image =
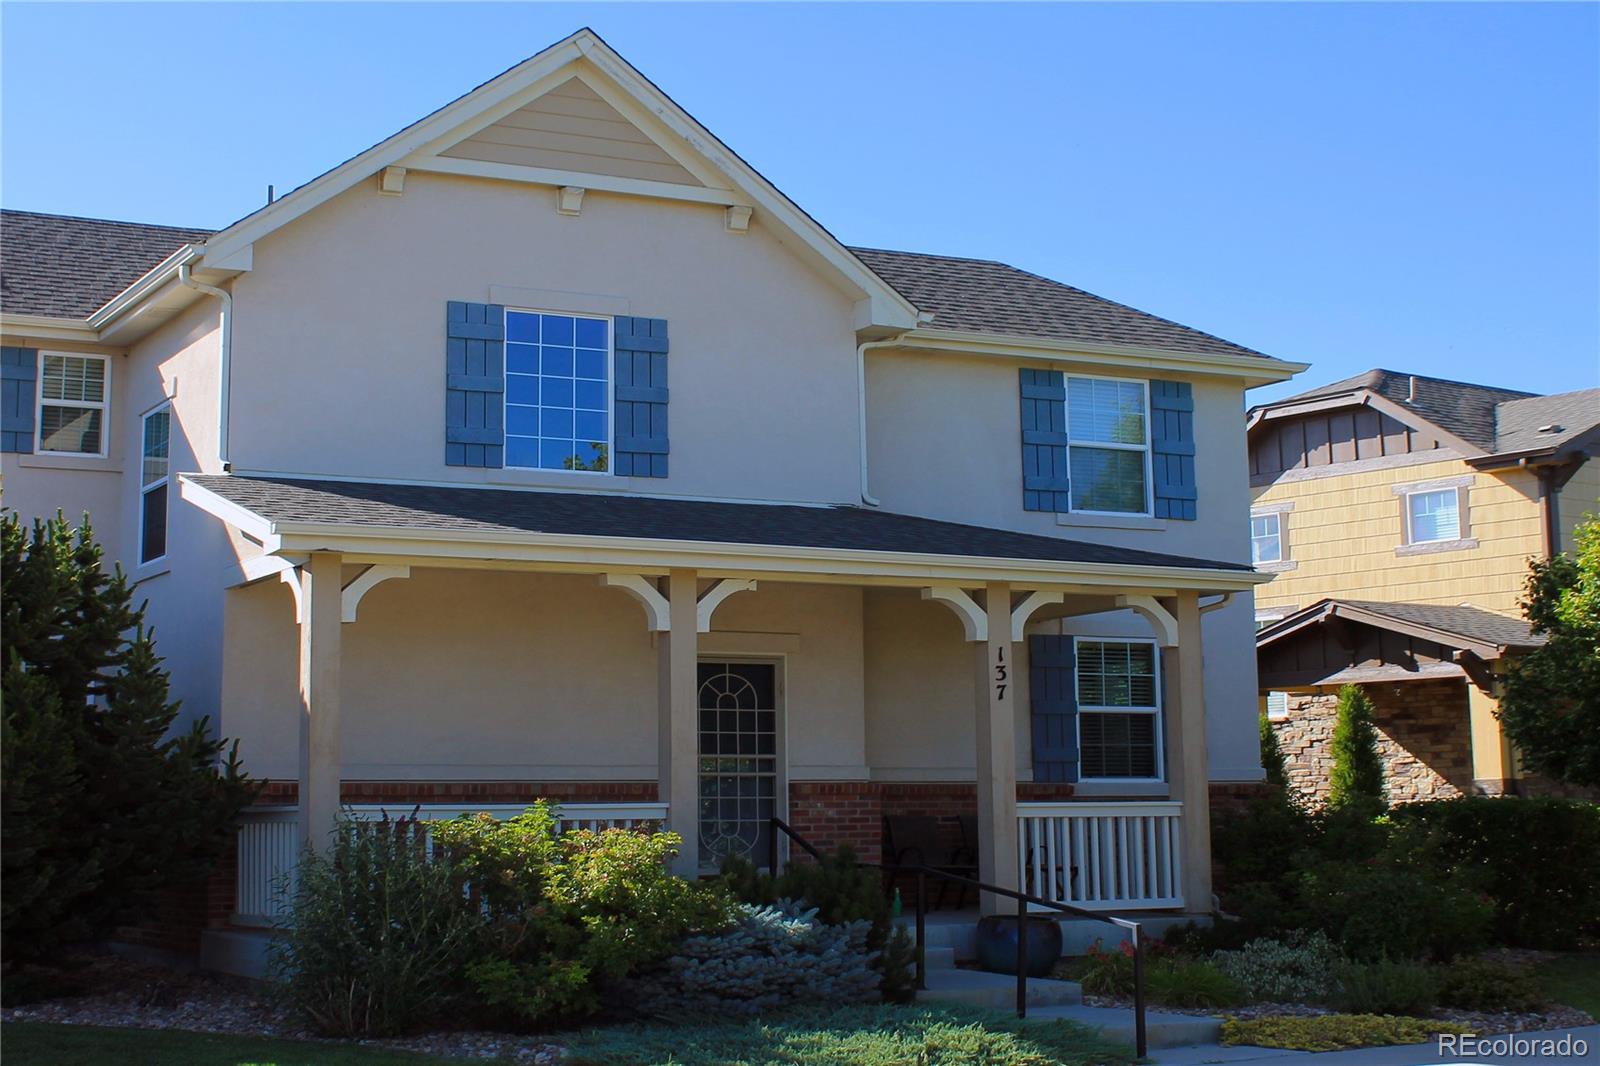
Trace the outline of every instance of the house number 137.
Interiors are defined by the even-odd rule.
[[[1005,650],[1004,645],[997,645],[994,672],[995,697],[997,701],[1004,701],[1008,684],[1008,668],[1005,661]]]

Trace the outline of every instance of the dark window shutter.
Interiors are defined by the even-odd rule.
[[[614,320],[615,373],[613,474],[623,476],[667,478],[669,446],[667,414],[668,402],[667,369],[668,341],[666,320],[618,315]]]
[[[1079,775],[1074,637],[1067,635],[1034,635],[1029,638],[1029,663],[1033,780],[1037,782],[1076,782]]]
[[[1066,512],[1070,506],[1064,374],[1059,371],[1021,369],[1020,376],[1024,509],[1031,511]]]
[[[451,466],[499,468],[504,466],[504,308],[500,305],[451,301],[447,304],[445,462]]]
[[[1150,384],[1150,393],[1154,515],[1159,518],[1193,520],[1197,519],[1197,499],[1192,385],[1188,382],[1153,380]]]
[[[34,349],[15,347],[0,348],[0,451],[31,454],[34,450],[38,352]]]

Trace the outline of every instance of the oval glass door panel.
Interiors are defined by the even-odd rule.
[[[771,818],[776,813],[777,767],[777,681],[775,664],[703,661],[698,665],[700,868],[714,870],[730,855],[742,856],[761,866],[766,862]]]

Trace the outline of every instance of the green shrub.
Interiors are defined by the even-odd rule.
[[[1331,996],[1336,988],[1335,972],[1343,960],[1342,953],[1320,929],[1306,934],[1289,934],[1283,940],[1259,939],[1251,941],[1238,950],[1218,951],[1212,955],[1212,961],[1220,971],[1236,981],[1250,1000],[1272,1002],[1319,1002]]]
[[[914,1002],[917,990],[915,973],[916,957],[916,946],[913,936],[902,926],[896,926],[892,931],[883,949],[875,961],[875,968],[881,975],[880,990],[883,1000],[890,1003],[907,1004]]]
[[[1392,814],[1408,845],[1433,866],[1476,878],[1493,902],[1495,939],[1507,945],[1569,950],[1586,938],[1600,936],[1600,804],[1556,799],[1504,799],[1473,797],[1401,806]]]
[[[1525,1012],[1540,1009],[1547,1001],[1539,976],[1531,967],[1481,959],[1460,959],[1439,969],[1437,998],[1439,1005],[1467,1010],[1490,1012]]]
[[[1336,968],[1337,988],[1334,995],[1334,1004],[1341,1010],[1356,1014],[1403,1015],[1426,1012],[1436,1004],[1437,986],[1432,969],[1419,963],[1385,960],[1366,963],[1346,963]]]
[[[1156,958],[1146,967],[1146,989],[1149,1000],[1158,1005],[1191,1008],[1216,1009],[1241,1005],[1246,999],[1243,987],[1208,961],[1168,958]]]
[[[1299,873],[1300,897],[1313,927],[1322,929],[1353,959],[1370,961],[1386,957],[1447,959],[1459,953],[1473,951],[1487,944],[1493,918],[1493,906],[1470,879],[1454,871],[1438,869],[1401,844],[1395,844],[1373,859],[1358,863],[1332,856]]]
[[[1132,951],[1122,944],[1118,949],[1106,951],[1097,939],[1089,948],[1083,961],[1083,968],[1078,979],[1082,991],[1091,995],[1113,997],[1125,997],[1131,995],[1134,988]]]
[[[1467,1033],[1466,1026],[1420,1018],[1365,1015],[1323,1015],[1307,1017],[1271,1016],[1247,1020],[1225,1019],[1222,1028],[1222,1045],[1245,1045],[1314,1052],[1370,1047],[1423,1043],[1442,1033]]]
[[[1374,725],[1375,709],[1370,699],[1358,685],[1347,684],[1339,691],[1337,717],[1331,743],[1333,763],[1329,779],[1329,807],[1337,808],[1353,806],[1379,810],[1384,807],[1383,768],[1377,745],[1377,732]]]
[[[878,998],[881,978],[872,965],[875,957],[865,945],[871,926],[866,920],[828,925],[817,920],[815,910],[802,910],[797,904],[783,902],[768,906],[742,905],[743,914],[731,929],[688,938],[659,966],[627,982],[624,997],[631,1009],[653,1017],[674,1018],[753,1014],[799,1003],[848,1004]]]
[[[269,966],[279,992],[290,1008],[314,1030],[328,1035],[370,1037],[391,1035],[443,1022],[468,1005],[468,991],[460,980],[464,967],[484,950],[484,925],[464,896],[456,870],[446,858],[428,861],[416,821],[341,822],[327,853],[303,854],[282,935],[270,944]]]

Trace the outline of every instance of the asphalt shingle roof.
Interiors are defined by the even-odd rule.
[[[1600,388],[1501,402],[1497,407],[1495,450],[1502,453],[1561,447],[1600,425]],[[1545,427],[1555,427],[1542,432]]]
[[[877,249],[853,248],[849,249],[876,274],[922,311],[934,313],[931,329],[1016,335],[1046,339],[1133,346],[1189,353],[1263,357],[1260,352],[1000,262]]]
[[[1346,607],[1400,623],[1423,627],[1447,637],[1453,636],[1470,642],[1514,649],[1537,647],[1545,642],[1544,636],[1533,634],[1527,621],[1474,607],[1330,598],[1316,603],[1267,627],[1258,639],[1269,643],[1284,631],[1294,619],[1321,613],[1332,613],[1340,607]]]
[[[1246,571],[1249,566],[946,522],[857,507],[714,502],[586,493],[440,487],[383,483],[303,480],[231,475],[186,475],[186,479],[271,522],[333,524],[452,533],[532,533],[592,537],[613,537],[1051,561]]]
[[[1485,450],[1495,450],[1496,406],[1504,401],[1532,397],[1533,393],[1410,374],[1384,369],[1374,369],[1346,379],[1290,396],[1274,404],[1285,404],[1360,389],[1368,389],[1395,403],[1416,410],[1423,418]],[[1415,399],[1408,401],[1413,377],[1416,383]]]
[[[212,231],[205,230],[6,210],[0,211],[0,310],[14,314],[29,314],[81,319],[103,306],[184,244],[206,239]]]

